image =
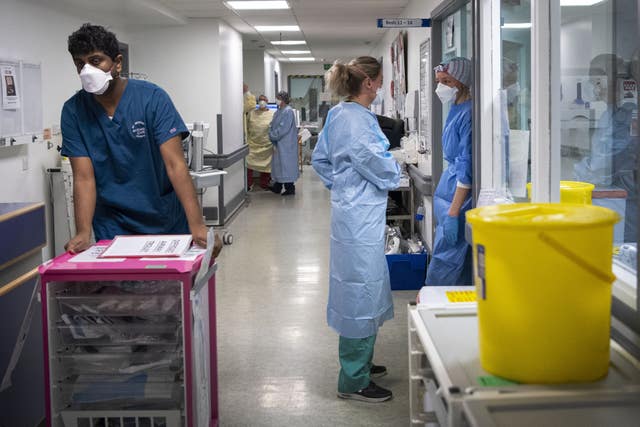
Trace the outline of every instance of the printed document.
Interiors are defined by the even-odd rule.
[[[189,249],[192,239],[192,235],[135,235],[117,236],[108,247],[100,256],[102,258],[125,257],[131,257],[135,258],[142,257],[180,257]]]

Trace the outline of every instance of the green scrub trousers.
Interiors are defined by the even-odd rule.
[[[341,336],[339,338],[339,356],[341,368],[339,376],[338,388],[338,392],[343,393],[353,393],[365,388],[369,385],[370,381],[370,368],[371,370],[374,347],[377,335],[373,335],[365,338],[348,338]]]

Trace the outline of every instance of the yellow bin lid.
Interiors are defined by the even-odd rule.
[[[594,184],[586,182],[572,181],[560,181],[560,190],[566,190],[570,191],[574,190],[587,191],[591,191],[595,188]]]
[[[583,201],[589,205],[591,202],[591,195],[596,185],[587,182],[571,181],[560,181],[560,198],[562,203],[573,203],[577,202],[582,203]],[[532,183],[529,181],[526,185],[527,194],[527,198],[531,200]]]
[[[472,226],[477,224],[490,225],[490,224],[502,227],[525,228],[571,228],[598,225],[614,224],[620,220],[619,214],[609,209],[597,206],[581,204],[557,203],[517,203],[513,204],[492,205],[469,210],[466,214],[466,219]]]

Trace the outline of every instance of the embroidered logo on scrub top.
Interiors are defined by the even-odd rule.
[[[133,135],[137,138],[142,138],[146,137],[146,130],[145,123],[141,121],[137,121],[132,125],[131,130]]]

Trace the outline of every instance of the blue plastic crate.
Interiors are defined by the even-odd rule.
[[[428,253],[421,253],[419,254],[398,254],[386,255],[390,276],[391,290],[417,290],[424,286]]]

